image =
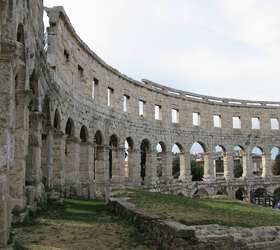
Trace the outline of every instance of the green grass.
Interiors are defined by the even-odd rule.
[[[163,194],[146,192],[139,190],[130,190],[117,195],[130,197],[132,202],[136,204],[138,208],[143,208],[145,211],[160,215],[164,218],[169,219],[173,219],[187,225],[195,225],[218,224],[226,226],[254,227],[261,226],[280,226],[280,211],[269,208],[265,208],[250,204],[233,200],[205,198],[189,198]]]
[[[57,249],[86,249],[109,250],[117,249],[130,250],[130,249],[145,250],[151,249],[149,246],[144,244],[143,237],[134,227],[126,221],[114,216],[109,212],[108,207],[103,201],[87,201],[66,199],[63,206],[50,206],[47,211],[42,212],[27,223],[15,228],[16,233],[17,249],[42,249],[46,250]]]

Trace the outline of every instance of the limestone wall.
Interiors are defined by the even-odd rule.
[[[47,195],[56,191],[63,196],[81,196],[85,198],[93,198],[97,196],[108,196],[111,189],[129,187],[141,187],[166,192],[180,193],[188,196],[200,194],[213,195],[222,190],[234,198],[237,190],[241,189],[245,198],[249,199],[251,192],[262,187],[273,193],[280,185],[280,177],[271,175],[271,151],[273,147],[279,147],[279,129],[271,129],[271,119],[279,119],[280,103],[237,100],[204,96],[173,89],[146,80],[136,81],[122,74],[107,64],[85,45],[75,31],[62,7],[46,9],[50,22],[47,37],[44,33],[43,18],[43,0],[0,0],[0,175],[1,199],[0,216],[4,221],[0,227],[1,238],[0,247],[5,246],[8,232],[12,221],[20,221],[29,210],[35,208],[46,201]],[[203,149],[204,176],[200,182],[192,182],[190,163],[191,159],[190,150],[193,142],[199,142]],[[240,146],[239,157],[243,164],[243,176],[235,179],[233,175],[236,144]],[[175,178],[172,165],[174,156],[171,149],[175,143],[179,147],[180,168],[179,173]],[[262,172],[258,175],[254,174],[255,164],[253,160],[252,150],[257,145],[262,151],[258,159],[261,160]],[[217,177],[215,161],[221,158],[225,169],[222,175]],[[233,117],[241,117],[241,129],[233,129]],[[260,120],[260,129],[252,129],[250,120],[254,117]],[[221,127],[213,127],[213,115],[221,117]],[[200,126],[193,126],[193,113],[198,113],[200,117]],[[172,109],[180,114],[176,124],[172,122]],[[143,115],[139,115],[139,100],[144,104]],[[216,145],[223,147],[223,152],[214,152]],[[159,119],[155,119],[155,104],[160,111],[157,115]],[[158,142],[161,146],[163,152],[157,153]],[[110,104],[108,107],[108,95],[110,95]],[[124,111],[124,98],[127,102]]]

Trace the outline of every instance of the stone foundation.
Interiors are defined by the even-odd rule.
[[[109,205],[112,212],[117,215],[127,219],[132,223],[142,232],[151,239],[156,248],[157,249],[168,250],[172,249],[181,250],[207,250],[211,249],[216,250],[256,250],[278,250],[280,241],[280,227],[258,227],[253,229],[225,227],[218,225],[187,226],[178,222],[163,220],[160,216],[147,213],[141,209],[137,208],[125,198],[111,198],[109,201]]]

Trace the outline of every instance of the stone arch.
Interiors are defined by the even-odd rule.
[[[102,145],[103,143],[103,135],[101,131],[99,130],[97,131],[96,132],[94,137],[94,141],[96,145]]]
[[[177,142],[173,144],[172,149],[173,158],[172,161],[172,175],[174,179],[178,179],[179,177],[183,175],[184,167],[185,169],[186,160],[184,156],[184,150],[183,145]]]
[[[74,122],[72,118],[68,118],[67,123],[66,121],[65,134],[69,136],[67,137],[74,137],[75,135],[75,126]]]
[[[274,199],[277,204],[280,200],[280,187],[277,187],[273,192]]]
[[[133,170],[134,166],[133,162],[134,146],[134,142],[132,138],[131,137],[127,137],[125,141],[125,151],[124,168],[124,174],[125,178],[129,178],[129,180],[133,180]]]
[[[207,148],[205,144],[199,141],[197,141],[192,144],[190,148],[190,153],[191,157],[190,158],[192,181],[202,181],[203,179],[204,171],[205,167],[208,163],[208,158],[205,157],[207,150]]]
[[[117,170],[118,171],[117,167],[118,161],[118,145],[119,141],[117,135],[114,134],[110,136],[109,145],[109,178],[112,179],[114,175],[116,175]]]
[[[61,130],[61,118],[60,113],[57,108],[55,111],[55,113],[53,121],[53,126],[57,131]]]
[[[80,133],[80,138],[81,142],[87,142],[89,137],[88,130],[86,126],[84,124],[81,128]]]
[[[197,188],[193,193],[193,195],[191,196],[201,198],[205,197],[208,197],[209,195],[209,194],[206,189],[202,188]]]
[[[224,146],[220,144],[217,144],[214,148],[215,157],[214,164],[214,168],[215,176],[218,177],[224,177],[225,169],[225,164],[227,163],[226,161],[227,159],[225,158],[226,150]]]
[[[245,149],[240,145],[235,145],[233,149],[234,153],[233,158],[233,166],[234,178],[239,178],[243,176],[244,170],[244,166],[246,166],[246,162]]]
[[[156,148],[156,166],[157,177],[160,178],[163,176],[164,169],[164,165],[167,164],[166,159],[166,146],[164,142],[160,141],[161,142],[157,143]]]
[[[143,139],[141,143],[140,149],[141,151],[141,158],[140,165],[141,167],[140,174],[142,181],[144,181],[146,176],[147,165],[149,160],[149,156],[151,149],[151,145],[149,140],[147,139]]]
[[[262,176],[263,170],[265,166],[265,159],[264,152],[263,148],[259,146],[255,146],[252,150],[251,152],[252,156],[251,159],[253,164],[253,168],[252,170],[254,175],[257,176]]]
[[[40,111],[40,103],[39,86],[39,82],[38,77],[34,69],[32,73],[30,76],[30,86],[29,86],[32,93],[32,97],[30,102],[29,105],[29,110],[32,111]]]
[[[247,194],[246,193],[245,189],[242,187],[241,187],[237,189],[235,193],[235,197],[238,201],[239,200],[243,201],[246,197]]]
[[[24,46],[25,42],[24,27],[22,23],[19,23],[17,29],[17,36],[16,38],[17,42],[22,43]]]

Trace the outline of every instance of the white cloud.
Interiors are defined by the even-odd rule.
[[[76,30],[89,46],[106,61],[124,73],[136,79],[147,78],[177,88],[189,91],[218,96],[265,100],[279,100],[278,92],[280,91],[280,17],[278,13],[280,2],[276,0],[263,1],[259,0],[215,0],[211,1],[199,0],[143,0],[139,1],[123,0],[84,0],[82,5],[80,1],[68,0],[45,0],[46,6],[59,5],[64,6]]]

